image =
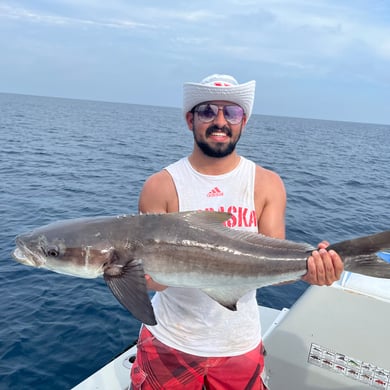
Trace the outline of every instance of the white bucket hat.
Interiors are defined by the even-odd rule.
[[[228,75],[213,74],[203,79],[200,83],[188,82],[184,83],[183,90],[183,108],[184,116],[197,105],[204,102],[216,100],[222,100],[232,102],[241,106],[245,112],[247,120],[249,120],[253,106],[255,91],[255,79],[246,83],[239,84],[236,79]]]

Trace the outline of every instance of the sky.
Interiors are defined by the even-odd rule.
[[[184,1],[112,0],[108,1],[86,0],[0,0],[0,92],[178,107],[182,106],[182,84],[187,81],[198,81],[213,73],[232,74],[240,83],[256,79],[256,96],[253,113],[258,114],[375,123],[390,124],[390,0],[216,0]]]

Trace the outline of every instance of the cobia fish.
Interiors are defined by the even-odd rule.
[[[173,287],[200,288],[213,299],[231,310],[235,310],[237,301],[248,291],[261,287],[299,279],[307,270],[307,258],[315,248],[308,244],[270,238],[258,234],[239,231],[224,227],[223,223],[231,217],[228,213],[191,211],[175,213],[96,217],[70,220],[53,223],[17,237],[13,256],[20,263],[82,278],[94,278],[102,275],[116,298],[139,320],[150,325],[157,324],[149,298],[144,275],[149,274],[156,282]],[[375,254],[379,251],[390,249],[390,230],[369,236],[350,240],[331,245],[328,249],[336,250],[343,259],[345,269],[371,276],[390,278],[390,265]]]

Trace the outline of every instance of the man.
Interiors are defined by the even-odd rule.
[[[275,173],[261,167],[237,154],[235,147],[251,114],[255,91],[255,80],[240,85],[233,77],[225,75],[212,75],[197,83],[184,83],[184,114],[189,130],[193,132],[194,146],[190,157],[182,159],[150,177],[145,183],[139,199],[139,208],[141,213],[158,213],[205,209],[230,212],[233,216],[226,224],[233,228],[257,232],[275,238],[285,239],[285,219],[286,195],[282,179]],[[265,389],[261,377],[264,364],[258,312],[255,291],[248,293],[239,300],[236,311],[230,311],[215,302],[200,290],[168,287],[159,285],[146,275],[149,288],[158,291],[153,298],[153,306],[158,324],[154,326],[143,326],[140,333],[137,356],[131,375],[133,389],[182,389],[199,390],[203,388],[214,389]],[[343,267],[341,260],[335,252],[325,250],[327,243],[323,242],[308,260],[308,271],[303,279],[312,284],[329,285],[340,277]]]

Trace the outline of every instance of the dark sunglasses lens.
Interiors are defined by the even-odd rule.
[[[230,123],[233,124],[237,124],[241,122],[244,114],[242,107],[235,105],[226,105],[228,106],[224,106],[223,112],[226,120]]]
[[[198,114],[200,120],[204,122],[210,122],[214,120],[218,113],[218,107],[214,105],[204,104],[203,105],[199,105],[196,110]]]
[[[198,114],[199,119],[204,122],[211,122],[217,117],[219,109],[219,105],[209,104],[201,104],[195,110]],[[241,122],[244,114],[242,107],[235,105],[227,105],[222,107],[224,116],[227,122],[231,124],[237,124]]]

